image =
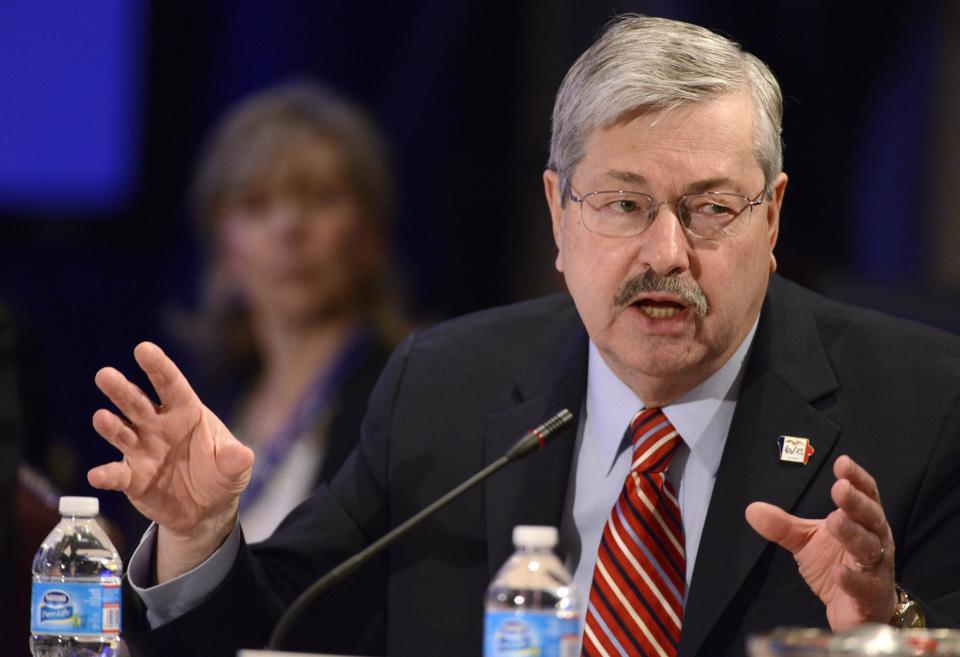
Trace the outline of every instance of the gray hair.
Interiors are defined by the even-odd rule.
[[[745,87],[751,92],[756,110],[754,124],[756,158],[764,173],[766,187],[782,169],[781,127],[783,104],[780,88],[770,69],[760,60],[742,49],[739,44],[699,26],[666,19],[627,14],[613,20],[594,44],[580,56],[567,73],[559,89],[553,112],[549,167],[558,172],[561,182],[562,203],[566,201],[573,171],[582,158],[586,139],[594,129],[612,127],[626,115],[638,110],[666,112],[680,105],[705,101]]]

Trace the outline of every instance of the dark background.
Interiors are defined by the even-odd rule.
[[[197,150],[208,127],[232,102],[268,84],[309,74],[355,100],[371,111],[386,133],[399,179],[400,199],[394,232],[410,313],[425,322],[531,296],[560,287],[541,184],[554,94],[566,69],[612,15],[628,10],[692,21],[731,36],[773,67],[786,97],[784,166],[790,177],[778,249],[781,273],[831,294],[954,330],[960,326],[951,224],[955,222],[951,100],[958,75],[950,44],[958,26],[952,2],[935,0],[895,3],[825,0],[602,2],[436,0],[413,2],[254,1],[177,2],[118,0],[136,26],[136,38],[122,55],[133,67],[128,102],[135,119],[125,186],[107,201],[39,203],[0,191],[0,293],[21,321],[22,377],[28,402],[27,455],[71,493],[85,493],[85,468],[114,457],[90,426],[90,415],[103,403],[91,379],[105,363],[133,372],[132,347],[140,340],[170,341],[163,324],[173,308],[191,307],[200,256],[184,208],[184,193]],[[83,11],[82,5],[52,3],[50,26],[63,24],[64,12]],[[28,114],[18,97],[0,90],[0,103]],[[121,496],[101,495],[107,508],[123,516]],[[85,94],[83,78],[72,80],[71,94]],[[56,43],[59,34],[40,29],[45,44]]]

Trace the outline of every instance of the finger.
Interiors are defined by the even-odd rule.
[[[127,422],[113,413],[105,409],[99,409],[93,415],[93,426],[97,433],[118,450],[125,453],[137,444],[139,438]]]
[[[87,478],[90,485],[96,488],[104,490],[125,491],[129,486],[132,479],[132,472],[128,464],[124,462],[112,462],[99,466],[95,467],[88,471]]]
[[[143,424],[156,414],[156,407],[140,388],[128,380],[124,375],[114,368],[106,367],[98,371],[95,376],[95,384],[128,419],[135,424]]]
[[[855,487],[849,479],[840,479],[834,483],[831,489],[831,497],[837,507],[843,511],[855,522],[859,524],[882,540],[888,535],[887,523],[883,509],[878,500],[869,496],[859,489]]]
[[[837,510],[828,515],[826,522],[827,530],[859,564],[868,564],[868,570],[874,570],[890,559],[890,555],[887,555],[882,540],[878,536],[850,518],[843,510]]]
[[[197,397],[187,380],[169,357],[155,344],[148,342],[142,342],[134,349],[134,357],[141,368],[146,374],[157,393],[162,404],[166,406],[176,406],[195,401]]]
[[[766,539],[775,543],[794,553],[801,549],[807,542],[816,523],[812,521],[796,517],[773,505],[762,502],[755,502],[748,505],[745,514],[747,521],[755,531]]]
[[[885,623],[893,616],[896,603],[896,595],[892,576],[881,574],[858,572],[841,564],[835,567],[832,572],[833,578],[841,590],[854,600],[863,615],[865,621],[881,622]]]
[[[834,464],[834,474],[837,479],[846,479],[856,488],[878,503],[880,503],[880,499],[879,490],[875,480],[868,472],[847,455],[843,455],[838,457]]]

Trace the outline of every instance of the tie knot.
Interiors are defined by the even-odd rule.
[[[666,470],[677,446],[681,439],[673,426],[659,407],[643,409],[635,416],[630,425],[633,450],[633,459],[631,470],[662,472]]]

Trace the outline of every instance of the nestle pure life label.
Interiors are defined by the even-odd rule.
[[[66,634],[77,635],[88,634],[97,635],[118,633],[120,628],[120,583],[98,582],[70,583],[62,582],[34,582],[32,589],[31,618],[31,634]]]
[[[552,610],[532,611],[526,610],[520,614],[514,611],[487,611],[485,619],[484,644],[484,657],[579,657],[578,619],[574,618],[558,618]]]

